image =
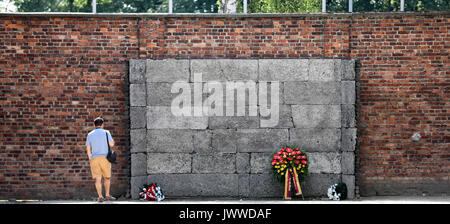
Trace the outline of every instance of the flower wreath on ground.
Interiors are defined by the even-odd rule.
[[[165,199],[165,197],[160,187],[155,183],[153,184],[147,185],[149,184],[144,184],[139,194],[139,198],[140,200],[155,201],[161,201]]]
[[[276,152],[272,155],[272,170],[274,177],[277,181],[285,184],[284,189],[284,199],[291,199],[295,190],[295,195],[302,195],[301,188],[300,184],[304,184],[307,175],[309,174],[308,169],[309,164],[308,159],[307,153],[298,147],[294,146],[286,146],[282,147],[280,151]]]
[[[347,188],[345,183],[338,183],[330,186],[327,193],[329,199],[332,200],[345,200],[347,197]]]

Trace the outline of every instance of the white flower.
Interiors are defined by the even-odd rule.
[[[341,194],[336,192],[336,190],[337,184],[333,184],[335,185],[331,185],[329,189],[328,187],[327,195],[330,200],[340,200],[340,198]]]

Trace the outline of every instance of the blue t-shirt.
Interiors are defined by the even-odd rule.
[[[96,129],[92,131],[88,134],[86,142],[86,146],[91,146],[91,159],[92,159],[98,156],[106,156],[108,153],[108,148],[106,138],[106,133],[108,137],[108,141],[112,142],[114,141],[109,131],[105,130],[101,128],[96,128]]]

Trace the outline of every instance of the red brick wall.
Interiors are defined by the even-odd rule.
[[[106,118],[106,128],[111,130],[121,156],[119,163],[113,166],[113,193],[125,195],[128,189],[129,164],[128,103],[128,59],[140,58],[356,58],[359,81],[359,145],[357,153],[357,181],[361,195],[416,194],[427,192],[431,194],[448,193],[450,160],[449,144],[449,88],[450,16],[447,12],[423,14],[377,14],[285,16],[215,17],[136,17],[114,16],[97,17],[0,16],[0,198],[87,198],[95,196],[84,146],[86,134],[92,129],[92,120],[100,115]],[[418,142],[411,141],[411,135],[418,131],[422,137]]]
[[[364,17],[358,16],[353,19],[350,37],[350,57],[359,60],[360,95],[359,134],[359,173],[361,195],[429,194],[449,193],[450,149],[449,127],[450,107],[450,17],[449,13],[439,16],[396,16],[384,17],[368,16]],[[412,141],[411,137],[417,131],[422,137],[418,142]]]
[[[103,116],[106,121],[105,128],[111,131],[121,155],[126,155],[128,150],[127,117],[128,98],[126,89],[128,62],[129,58],[138,58],[138,43],[135,19],[117,18],[61,18],[39,17],[2,17],[0,21],[0,107],[0,198],[78,198],[95,196],[85,149],[86,134],[93,129],[93,119],[98,116]],[[128,187],[128,163],[126,157],[120,156],[119,164],[113,165],[114,173],[112,180],[114,192],[124,192]]]

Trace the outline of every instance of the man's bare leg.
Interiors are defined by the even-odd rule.
[[[104,180],[105,194],[106,197],[109,197],[110,195],[110,178],[106,178],[105,176]]]
[[[102,190],[101,179],[102,179],[101,177],[97,177],[96,179],[95,177],[95,185],[98,195],[99,199],[100,198],[104,197],[102,195]]]

